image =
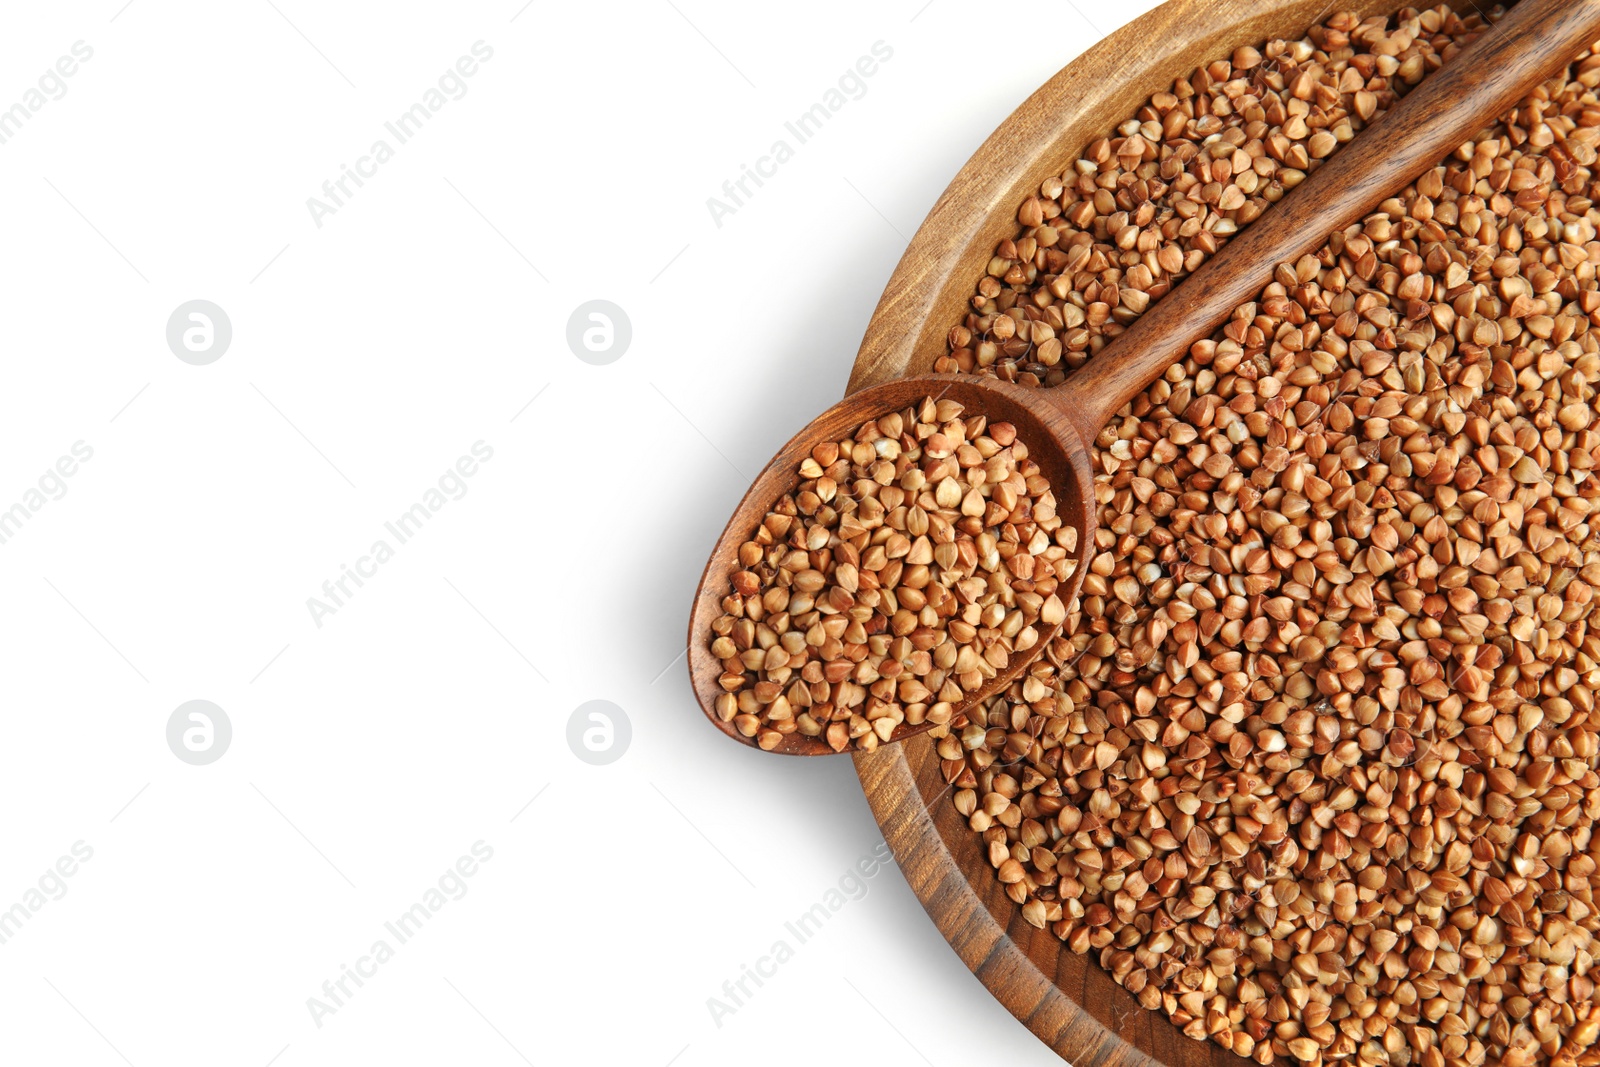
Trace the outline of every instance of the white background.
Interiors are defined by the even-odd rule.
[[[5,674],[0,911],[13,905],[80,839],[94,854],[0,950],[0,1063],[107,1065],[586,1062],[628,1064],[1057,1062],[964,970],[891,865],[720,1027],[706,1005],[736,978],[880,840],[848,760],[784,760],[730,744],[700,718],[681,661],[687,607],[706,553],[751,473],[800,425],[839,396],[864,326],[910,234],[961,163],[1027,94],[1091,42],[1154,4],[1081,0],[1009,10],[945,0],[764,7],[696,0],[606,6],[505,2],[316,5],[301,0],[102,0],[11,8],[0,42],[0,109],[11,106],[80,39],[94,55],[0,150],[4,218],[0,510],[11,507],[80,439],[94,454],[0,549]],[[719,228],[705,205],[880,40],[894,51],[852,101]],[[480,39],[494,58],[319,229],[305,203],[358,157]],[[306,602],[358,557],[480,439],[494,458],[319,629]],[[478,841],[495,850],[466,888],[319,1028],[308,1005]],[[209,767],[184,764],[166,746],[167,717],[189,699],[216,701],[233,722],[232,747]],[[232,347],[208,367],[179,362],[164,339],[169,314],[196,297],[217,302],[232,320]],[[590,699],[613,700],[631,720],[632,746],[609,766],[581,763],[565,741],[569,714]],[[572,309],[596,297],[626,309],[634,339],[610,366],[581,363],[564,341]]]

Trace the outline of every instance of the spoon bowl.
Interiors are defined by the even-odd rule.
[[[1070,413],[1060,402],[1068,387],[1042,390],[975,376],[930,375],[898,379],[855,393],[830,408],[789,441],[761,471],[720,536],[695,596],[689,627],[689,667],[696,694],[711,721],[727,735],[752,746],[757,742],[717,716],[714,703],[721,692],[722,662],[710,651],[711,625],[723,612],[722,601],[730,592],[730,575],[739,568],[737,554],[775,502],[799,483],[798,467],[817,444],[845,439],[869,420],[919,404],[926,397],[956,401],[970,414],[984,414],[993,422],[1010,422],[1052,488],[1061,522],[1079,530],[1073,575],[1056,591],[1063,603],[1070,603],[1081,587],[1095,528],[1089,447]],[[1061,624],[1049,625],[1037,624],[1038,640],[1029,648],[1012,654],[1006,667],[967,697],[956,713],[1001,691],[1060,634]],[[773,752],[788,755],[834,755],[825,739],[796,732],[785,734]],[[901,724],[890,737],[891,743],[933,727],[934,723]]]

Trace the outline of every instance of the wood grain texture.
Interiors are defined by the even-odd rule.
[[[1102,41],[1052,78],[997,130],[957,175],[913,238],[882,297],[862,343],[848,386],[851,392],[931,369],[998,241],[1016,232],[1015,209],[1047,176],[1058,173],[1088,143],[1128,117],[1154,92],[1241,45],[1300,35],[1333,8],[1326,0],[1173,0]],[[1237,1067],[1246,1061],[1217,1046],[1188,1039],[1160,1013],[1147,1012],[1091,960],[1066,951],[1055,936],[1027,925],[994,876],[980,843],[950,802],[933,745],[925,737],[853,757],[864,792],[909,884],[943,937],[996,998],[1050,1048],[1077,1067]],[[1394,0],[1358,0],[1337,5],[1364,15],[1395,10]],[[1276,206],[1228,247],[1274,221]],[[1493,119],[1492,112],[1478,116],[1481,126]]]

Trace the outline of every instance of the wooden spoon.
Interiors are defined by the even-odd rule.
[[[1013,424],[1055,493],[1059,518],[1080,530],[1077,569],[1057,595],[1069,604],[1081,587],[1097,529],[1090,447],[1105,423],[1199,341],[1227,320],[1239,304],[1254,299],[1278,266],[1318,250],[1331,233],[1343,229],[1406,186],[1555,74],[1600,37],[1600,0],[1522,0],[1496,25],[1401,100],[1208,261],[1060,386],[1035,389],[980,376],[924,375],[900,379],[855,393],[829,409],[787,443],[756,478],[717,542],[695,595],[688,631],[688,661],[693,689],[706,716],[727,735],[754,747],[758,743],[715,715],[722,665],[709,649],[741,544],[750,538],[774,503],[798,484],[797,467],[818,443],[846,439],[864,422],[915,405],[926,396],[956,400],[970,414]],[[1012,654],[1006,669],[954,708],[957,716],[1006,687],[1059,634],[1060,626],[1038,625],[1040,639],[1028,650]],[[770,751],[790,755],[834,755],[826,741],[795,732]],[[932,724],[897,727],[891,742],[931,729]]]

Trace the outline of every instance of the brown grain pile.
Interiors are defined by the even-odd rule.
[[[1014,653],[1036,646],[1040,629],[1061,624],[1066,610],[1055,588],[1074,573],[1078,532],[1058,519],[1050,486],[1011,425],[964,413],[956,401],[925,399],[920,405],[867,422],[849,438],[817,446],[799,466],[797,487],[778,501],[738,552],[739,566],[713,629],[712,651],[723,664],[716,714],[769,751],[791,732],[823,739],[836,751],[874,748],[902,724],[949,723],[953,706],[999,675]]]
[[[955,722],[937,744],[954,797],[1025,920],[1089,954],[1151,1010],[1256,1062],[1456,1065],[1597,1063],[1600,1016],[1594,997],[1600,738],[1600,638],[1586,629],[1600,570],[1594,418],[1600,362],[1595,146],[1600,140],[1600,56],[1591,55],[1316,255],[1278,268],[1273,284],[1119,415],[1095,442],[1100,529],[1081,596],[1040,663],[970,723]],[[1336,16],[1301,40],[1243,51],[1174,88],[1020,209],[1021,232],[991,268],[944,369],[975,367],[1027,382],[1053,381],[1168,287],[1261,192],[1228,195],[1232,174],[1282,181],[1283,153],[1252,130],[1303,100],[1305,129],[1337,131],[1481,28],[1440,9],[1383,20]],[[1234,142],[1221,178],[1205,136]],[[1231,116],[1204,128],[1199,111],[1225,102]]]
[[[1242,228],[1255,220],[1325,158],[1477,35],[1483,24],[1476,16],[1465,22],[1442,9],[1388,23],[1336,15],[1301,39],[1241,48],[1155,96],[1111,137],[1097,140],[1058,178],[1049,178],[1019,210],[1020,233],[1000,243],[971,300],[972,313],[950,333],[950,354],[934,364],[936,372],[985,372],[1029,384],[1057,384]]]

